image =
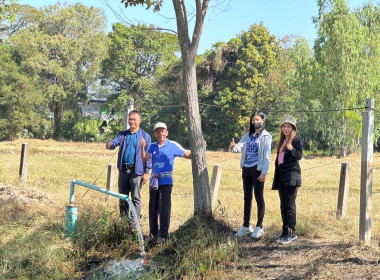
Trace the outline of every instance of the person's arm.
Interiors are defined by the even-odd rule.
[[[146,134],[146,137],[144,138],[145,142],[145,151],[147,152],[149,149],[151,145],[151,138],[149,134]],[[151,157],[145,164],[144,168],[144,172],[148,174],[152,167],[152,162]]]
[[[142,160],[144,163],[148,162],[151,158],[150,154],[146,153],[145,148],[146,143],[144,138],[142,136],[142,139],[140,143],[141,150],[141,154]]]
[[[238,153],[242,152],[243,147],[245,142],[246,142],[248,138],[248,134],[249,133],[245,134],[242,138],[237,144],[234,142],[234,138],[232,138],[233,140],[230,144],[230,151],[233,153]]]
[[[270,164],[271,147],[272,143],[272,137],[269,135],[270,136],[266,136],[264,140],[265,140],[263,147],[263,164],[261,174],[266,175],[268,172]]]
[[[272,137],[270,136],[266,136],[265,139],[265,143],[263,148],[264,160],[260,176],[257,179],[261,182],[265,182],[267,173],[268,173],[269,169],[270,159],[271,149]]]
[[[190,151],[186,151],[183,155],[182,157],[187,159],[191,159],[191,152]]]
[[[110,150],[112,145],[111,141],[108,141],[106,144],[106,149]]]
[[[302,158],[303,149],[302,144],[302,140],[299,138],[294,138],[292,142],[291,143],[292,148],[291,153],[291,155],[298,159],[296,160],[301,160]]]
[[[114,139],[110,140],[106,143],[106,149],[109,150],[113,150],[118,146],[120,145],[120,135],[121,134],[117,135]]]

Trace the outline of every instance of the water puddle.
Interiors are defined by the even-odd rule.
[[[137,279],[145,275],[153,273],[157,268],[164,269],[171,264],[171,259],[167,257],[163,256],[147,254],[145,258],[141,258],[141,255],[137,254],[132,254],[127,258],[119,260],[111,260],[104,266],[102,275],[102,279],[110,280],[119,279]]]
[[[143,266],[143,259],[129,260],[131,259],[125,259],[121,260],[113,260],[108,263],[105,267],[104,272],[104,279],[136,279],[143,276],[147,274],[148,272]]]

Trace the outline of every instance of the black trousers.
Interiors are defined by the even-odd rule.
[[[281,215],[283,223],[283,229],[282,227],[283,232],[287,232],[287,228],[292,228],[290,229],[295,230],[296,224],[296,199],[297,195],[298,187],[294,186],[284,186],[282,178],[282,170],[281,165],[279,168],[278,187],[280,202]]]
[[[257,166],[252,167],[243,167],[242,170],[243,187],[244,195],[244,211],[243,226],[249,227],[251,215],[252,207],[252,203],[253,193],[254,193],[257,206],[257,221],[256,226],[262,227],[265,210],[264,191],[264,182],[260,182],[257,178],[260,176],[261,172],[257,170]]]
[[[159,236],[163,238],[167,238],[170,224],[171,208],[171,201],[172,185],[160,185],[157,191],[149,188],[150,199],[149,200],[149,216],[150,234],[154,236]]]
[[[136,175],[134,167],[130,168],[123,167],[122,171],[119,171],[119,175],[118,182],[119,193],[124,194],[129,196],[135,208],[138,219],[140,218],[141,208],[141,193],[140,193],[142,185],[142,176]],[[132,219],[128,203],[124,200],[119,200],[120,215],[126,215]]]

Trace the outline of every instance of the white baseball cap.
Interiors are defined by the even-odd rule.
[[[154,127],[154,131],[156,131],[156,129],[161,128],[163,128],[167,130],[167,128],[166,124],[162,122],[159,122],[155,124]]]

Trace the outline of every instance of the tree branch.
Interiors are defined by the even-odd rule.
[[[108,7],[116,17],[119,21],[127,26],[133,26],[137,27],[138,25],[139,24],[134,24],[134,22],[127,17],[125,16],[123,12],[120,12],[123,14],[121,14],[114,10],[108,2],[107,0],[102,0],[102,3]],[[167,31],[177,35],[177,32],[171,29],[170,29],[159,27],[149,23],[149,25],[154,26],[154,28],[140,28],[140,30],[163,31]],[[142,22],[137,22],[140,23]]]

